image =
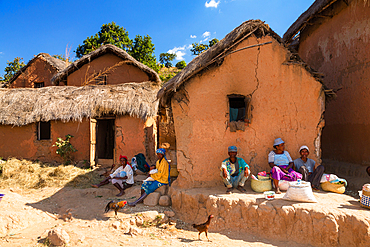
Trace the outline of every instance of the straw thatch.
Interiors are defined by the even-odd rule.
[[[92,118],[107,115],[128,115],[144,119],[157,115],[158,103],[156,100],[156,95],[158,91],[158,85],[152,82],[144,82],[142,83],[128,83],[117,85],[91,85],[82,87],[64,86],[55,86],[40,88],[0,89],[0,124],[7,125],[21,126],[40,121],[60,120],[64,122],[73,121],[81,121],[85,118]]]
[[[12,78],[6,83],[5,87],[8,85],[12,84],[12,82],[18,78],[30,65],[38,59],[39,59],[43,60],[51,66],[56,69],[57,73],[58,72],[66,68],[67,63],[63,61],[54,57],[53,57],[46,53],[40,53],[30,60],[26,65],[16,72]]]
[[[157,97],[161,102],[162,106],[168,104],[168,101],[177,90],[188,80],[205,69],[222,64],[224,57],[229,54],[232,53],[238,43],[252,35],[258,38],[264,36],[270,36],[280,43],[282,43],[280,36],[273,31],[267,24],[260,20],[248,20],[228,34],[216,44],[206,51],[195,58],[179,73],[165,84],[163,86],[159,91]],[[286,48],[290,55],[290,57],[286,64],[298,64],[302,66],[317,80],[323,84],[323,76],[316,72],[301,60],[299,56],[288,48]]]
[[[113,54],[119,57],[124,60],[130,62],[126,64],[134,65],[143,71],[149,76],[149,80],[154,82],[160,85],[160,79],[157,73],[153,70],[147,66],[139,62],[132,57],[125,51],[111,44],[106,45],[102,46],[95,50],[84,56],[78,60],[72,63],[66,68],[55,75],[51,80],[54,85],[58,85],[62,82],[66,81],[68,76],[74,72],[79,69],[84,65],[89,63],[93,60],[103,55],[108,54]]]
[[[318,14],[326,9],[334,3],[338,1],[339,0],[317,0],[302,14],[301,14],[299,18],[291,25],[287,31],[283,36],[283,39],[284,43],[289,43],[293,40],[297,33],[301,31],[307,25],[309,25],[310,20],[314,18]]]

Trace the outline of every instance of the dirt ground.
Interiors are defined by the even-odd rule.
[[[133,201],[140,193],[140,186],[137,185],[127,190],[126,194],[120,198],[115,197],[117,191],[111,184],[98,189],[92,188],[79,189],[71,187],[53,188],[48,187],[36,190],[23,190],[12,188],[0,190],[5,196],[0,203],[1,212],[0,223],[0,246],[4,247],[27,246],[51,246],[46,237],[47,232],[55,227],[59,227],[65,230],[70,238],[69,246],[193,246],[290,246],[289,242],[268,241],[268,236],[261,235],[257,236],[246,233],[228,232],[220,232],[213,228],[211,223],[209,237],[211,242],[207,241],[203,233],[198,241],[198,232],[191,227],[191,222],[186,223],[176,219],[176,215],[172,218],[172,222],[177,222],[173,225],[165,224],[158,226],[137,227],[137,235],[129,235],[130,221],[136,215],[142,212],[155,210],[161,213],[165,211],[171,211],[171,207],[150,207],[140,204],[134,208],[126,208],[118,213],[117,219],[112,211],[104,213],[105,206],[111,200],[126,200]],[[206,221],[206,217],[194,223],[201,223]],[[298,246],[295,242],[294,246]]]

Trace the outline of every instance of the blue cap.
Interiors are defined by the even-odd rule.
[[[237,147],[235,146],[229,146],[228,148],[228,152],[237,152]]]

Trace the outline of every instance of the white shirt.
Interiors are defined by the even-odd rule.
[[[119,177],[121,172],[125,170],[127,178],[126,181],[124,180],[127,184],[134,184],[133,171],[130,165],[127,164],[124,169],[121,165],[119,168],[118,168],[111,174],[110,175],[111,178]]]

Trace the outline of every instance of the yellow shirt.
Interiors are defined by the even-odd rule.
[[[156,173],[151,175],[152,178],[157,181],[161,183],[162,183],[168,184],[169,170],[169,165],[166,159],[164,157],[161,161],[160,163],[158,159],[156,163],[156,169],[159,171]]]

